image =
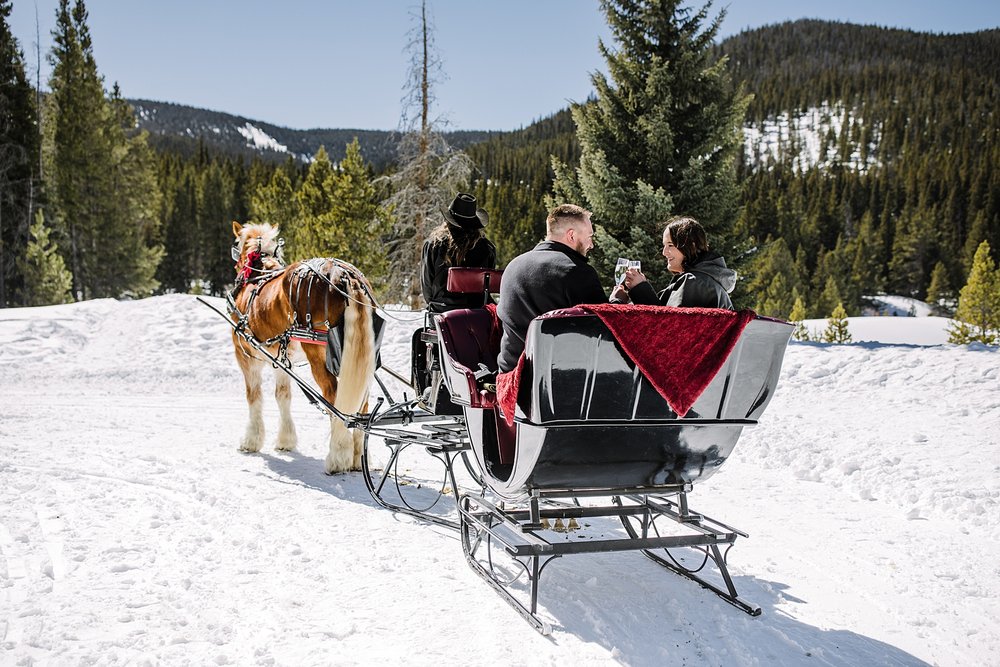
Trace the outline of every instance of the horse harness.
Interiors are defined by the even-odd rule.
[[[276,344],[280,347],[276,358],[283,364],[288,365],[287,348],[291,342],[326,345],[331,327],[329,319],[329,301],[324,299],[324,328],[314,328],[312,314],[307,307],[305,327],[299,324],[295,304],[301,296],[302,284],[306,283],[306,301],[310,300],[314,283],[318,279],[350,301],[358,301],[348,293],[348,281],[353,278],[361,287],[369,299],[367,306],[374,307],[375,301],[360,271],[350,263],[334,258],[321,258],[304,261],[296,270],[295,280],[289,282],[289,302],[292,306],[290,326],[285,331],[262,342],[262,346],[269,347]],[[284,240],[279,240],[278,250],[274,253],[263,253],[262,242],[258,239],[257,248],[248,252],[245,264],[239,264],[240,258],[238,245],[234,244],[232,254],[237,263],[237,276],[233,288],[226,296],[228,313],[237,321],[234,327],[238,334],[246,334],[255,337],[248,323],[252,306],[263,285],[284,274],[288,267],[283,265],[280,249]],[[313,265],[319,261],[330,261],[343,270],[343,287],[334,283]],[[251,289],[245,312],[241,312],[236,304],[235,296],[244,287]],[[269,270],[263,268],[264,258],[271,258],[281,264],[281,268]]]

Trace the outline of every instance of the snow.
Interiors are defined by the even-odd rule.
[[[269,150],[282,153],[288,153],[287,146],[280,143],[273,137],[260,128],[247,121],[244,125],[235,129],[247,140],[247,146],[260,150]]]
[[[948,324],[952,321],[948,318],[927,316],[928,317],[847,317],[848,329],[854,343],[870,342],[896,344],[937,345],[948,342]],[[824,319],[809,319],[802,321],[813,339],[819,338],[828,325],[828,321]]]
[[[554,626],[551,637],[538,635],[465,564],[457,534],[375,506],[359,474],[323,475],[327,420],[298,395],[293,401],[300,451],[249,455],[236,452],[247,409],[226,323],[189,295],[171,295],[130,302],[103,300],[41,308],[0,310],[0,664],[199,665],[459,664],[464,665],[685,665],[995,665],[1000,654],[1000,356],[996,347],[947,345],[927,333],[944,322],[928,317],[851,318],[849,326],[876,342],[847,344],[791,343],[776,395],[757,427],[748,428],[726,466],[691,494],[692,507],[749,533],[728,555],[740,595],[764,609],[755,619],[635,553],[571,556],[552,562],[543,575],[539,612]],[[419,313],[395,312],[386,336],[385,361],[398,370],[407,368],[409,335],[420,321]],[[278,411],[269,400],[264,413],[273,438]]]
[[[913,298],[893,295],[878,295],[864,297],[870,306],[864,310],[879,317],[847,317],[848,327],[853,343],[868,342],[897,344],[934,345],[948,343],[950,319],[932,315],[932,307],[926,303]],[[820,338],[828,323],[827,319],[808,319],[803,322],[813,340]]]
[[[913,298],[891,295],[865,296],[865,300],[869,302],[879,315],[926,317],[932,315],[932,307],[928,304]]]
[[[781,159],[789,155],[794,155],[794,167],[801,171],[820,164],[838,161],[839,139],[845,128],[845,113],[852,123],[862,126],[863,120],[854,109],[849,110],[842,104],[824,103],[795,113],[783,112],[776,116],[765,119],[757,125],[751,124],[744,127],[744,147],[746,155],[753,157],[756,164],[764,164],[768,158]],[[856,140],[851,140],[852,152],[845,162],[850,167],[863,172],[879,163],[875,157],[880,136],[880,127],[875,127],[872,132],[872,139],[867,147],[868,155],[864,160]],[[824,139],[832,131],[835,137],[823,150]]]

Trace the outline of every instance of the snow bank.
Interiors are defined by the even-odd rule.
[[[296,453],[244,455],[236,451],[246,411],[227,324],[192,297],[176,295],[130,302],[104,300],[48,308],[0,310],[0,651],[3,664],[234,664],[247,665],[410,664],[745,665],[992,664],[1000,651],[1000,574],[995,555],[1000,552],[1000,359],[996,348],[921,343],[933,318],[851,318],[892,322],[894,343],[790,344],[776,395],[758,427],[748,428],[729,463],[691,495],[692,507],[749,532],[728,555],[741,594],[765,611],[752,619],[692,583],[665,572],[637,554],[602,554],[560,559],[545,569],[540,604],[555,629],[550,639],[536,634],[465,564],[457,535],[377,508],[357,473],[328,477],[322,473],[327,420],[300,398],[293,400],[301,447]],[[419,313],[395,312],[382,353],[388,366],[407,369],[409,333],[420,323]],[[277,412],[269,401],[264,415],[273,436]]]

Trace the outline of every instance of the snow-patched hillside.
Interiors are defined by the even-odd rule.
[[[545,570],[540,604],[555,631],[546,639],[530,628],[465,564],[457,535],[375,507],[357,473],[328,477],[322,473],[326,419],[297,395],[294,405],[301,445],[297,453],[244,455],[235,450],[245,415],[242,384],[232,355],[228,326],[190,296],[166,296],[131,302],[104,300],[54,307],[0,311],[0,664],[195,665],[461,664],[796,665],[996,664],[1000,649],[1000,353],[994,348],[925,343],[926,331],[907,341],[905,332],[931,326],[932,318],[863,318],[873,342],[892,325],[891,342],[790,344],[776,396],[758,426],[747,430],[724,469],[690,495],[693,507],[751,533],[730,552],[729,561],[742,595],[764,608],[754,619],[634,553],[560,558]],[[409,334],[421,316],[404,312],[394,314],[383,355],[388,366],[407,368]],[[266,414],[273,435],[277,411],[269,403]]]

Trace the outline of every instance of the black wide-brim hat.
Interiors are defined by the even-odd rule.
[[[476,199],[473,195],[465,193],[459,193],[448,209],[442,209],[443,216],[450,225],[463,229],[477,229],[485,227],[488,222],[488,215],[485,210],[477,207]]]

